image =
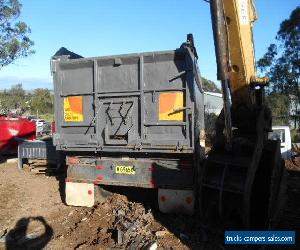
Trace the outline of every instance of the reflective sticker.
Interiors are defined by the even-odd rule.
[[[183,92],[166,92],[160,93],[159,98],[159,120],[174,121],[183,121]]]
[[[81,96],[70,96],[64,98],[64,120],[67,122],[81,122],[84,120],[83,115],[83,97]]]

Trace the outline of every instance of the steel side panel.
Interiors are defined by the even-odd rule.
[[[185,50],[181,49],[176,51],[169,51],[116,56],[54,61],[55,69],[53,73],[54,78],[56,133],[54,137],[54,143],[59,150],[76,151],[161,152],[194,153],[194,143],[196,134],[200,129],[194,126],[200,126],[199,122],[194,122],[199,116],[195,117],[195,103],[201,103],[198,99],[203,97],[194,81],[193,60]],[[159,94],[165,92],[179,92],[183,92],[184,98],[183,122],[175,121],[159,121]],[[64,98],[68,96],[83,96],[83,122],[64,122]]]

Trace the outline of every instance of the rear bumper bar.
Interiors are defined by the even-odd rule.
[[[66,181],[75,182],[92,183],[106,185],[129,186],[149,188],[159,188],[182,189],[190,189],[193,187],[194,179],[194,170],[192,162],[183,161],[181,160],[175,161],[171,164],[162,163],[158,160],[144,159],[125,160],[113,159],[108,159],[104,160],[98,160],[90,164],[70,164],[68,167],[68,172]],[[120,166],[127,166],[135,170],[131,174],[125,173],[117,173],[116,169]]]

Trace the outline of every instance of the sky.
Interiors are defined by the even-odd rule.
[[[60,47],[65,47],[72,51],[85,57],[102,56],[109,55],[151,51],[170,50],[178,48],[186,39],[186,34],[193,33],[199,58],[198,63],[202,76],[216,82],[216,67],[213,38],[210,15],[209,4],[203,0],[87,0],[83,1],[65,0],[19,0],[23,5],[20,20],[25,21],[30,27],[32,31],[30,37],[35,43],[34,48],[36,53],[29,57],[17,60],[12,64],[0,69],[0,89],[10,88],[14,84],[22,83],[24,88],[28,90],[36,88],[46,88],[53,89],[50,71],[50,59]],[[258,59],[265,53],[269,44],[275,41],[275,36],[281,22],[288,17],[293,9],[300,5],[299,0],[254,0],[259,18],[254,27],[254,37],[256,57]]]

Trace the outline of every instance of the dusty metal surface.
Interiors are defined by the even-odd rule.
[[[54,137],[54,142],[57,148],[67,151],[127,152],[140,152],[193,153],[195,149],[195,142],[199,137],[199,132],[204,126],[203,96],[200,77],[197,67],[197,54],[191,46],[183,45],[178,50],[91,58],[71,59],[64,57],[55,57],[52,61],[52,70],[54,81],[56,133]]]
[[[195,167],[192,161],[188,160],[152,159],[147,158],[139,159],[130,158],[123,160],[120,158],[111,158],[101,159],[96,158],[96,162],[89,164],[87,159],[85,164],[83,161],[77,164],[69,164],[68,169],[67,181],[76,182],[82,182],[106,185],[128,186],[132,186],[148,188],[172,188],[176,187],[179,189],[193,189],[194,181]],[[126,167],[132,168],[134,172],[131,174],[119,173],[115,170],[120,167]]]

